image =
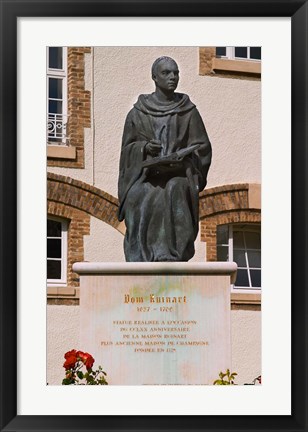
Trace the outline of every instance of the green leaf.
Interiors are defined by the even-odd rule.
[[[84,377],[84,375],[82,371],[78,371],[77,374],[77,375],[79,379],[83,379]]]
[[[223,373],[222,370],[219,374],[220,379],[214,381],[213,385],[237,385],[234,383],[234,379],[236,375],[237,377],[237,373],[233,372],[231,373],[229,368],[228,370],[227,368],[226,373]],[[226,379],[223,378],[227,377],[226,378]]]
[[[89,375],[87,378],[88,383],[90,383],[94,381],[94,380],[93,376]]]

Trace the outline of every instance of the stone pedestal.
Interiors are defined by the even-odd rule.
[[[107,373],[107,382],[112,385],[211,385],[218,376],[219,372],[231,367],[230,316],[230,283],[234,282],[236,271],[236,263],[76,263],[73,268],[80,276],[80,345],[78,349],[91,353],[95,359],[95,366],[101,365]]]

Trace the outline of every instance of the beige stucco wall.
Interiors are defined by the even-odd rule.
[[[84,251],[85,261],[93,261],[112,262],[125,261],[123,245],[124,236],[118,231],[106,223],[99,220],[97,218],[91,217],[90,222],[90,236],[84,236]],[[195,256],[190,260],[196,262],[205,261],[206,251],[206,247],[205,243],[200,241],[200,230],[195,243]]]
[[[64,374],[64,370],[63,365],[64,361],[64,354],[68,351],[75,348],[79,348],[79,306],[56,306],[52,305],[47,307],[47,375],[46,380],[49,385],[61,385]]]
[[[122,132],[125,118],[140,93],[151,93],[154,89],[150,71],[154,59],[162,55],[168,55],[177,60],[180,71],[180,81],[177,91],[189,94],[192,101],[197,105],[206,126],[213,148],[213,160],[208,180],[208,186],[242,182],[259,183],[260,179],[261,150],[260,145],[260,82],[199,76],[199,47],[189,48],[176,47],[168,48],[154,47],[146,48],[142,47],[120,48],[111,47],[94,49],[95,63],[95,99],[96,139],[101,139],[100,143],[96,142],[97,153],[95,167],[97,186],[116,196],[117,191],[117,170]]]
[[[123,245],[124,236],[118,231],[106,223],[99,220],[97,218],[91,217],[90,222],[90,231],[91,235],[84,237],[84,251],[85,261],[100,261],[104,262],[125,261]]]
[[[231,314],[232,361],[232,371],[236,371],[238,375],[236,383],[241,384],[250,382],[256,377],[261,374],[261,348],[260,329],[261,313],[257,311],[233,310]],[[64,353],[72,349],[84,349],[79,344],[79,306],[53,306],[47,306],[48,330],[47,382],[51,385],[60,385],[64,376]],[[105,372],[112,374],[111,370]]]
[[[262,353],[261,346],[261,311],[245,310],[232,310],[231,315],[231,327],[232,349],[232,371],[238,372],[238,376],[236,379],[236,383],[241,384],[252,382],[253,379],[262,374],[262,366],[261,357]]]

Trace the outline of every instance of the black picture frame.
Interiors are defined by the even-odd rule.
[[[308,115],[307,105],[308,101],[308,52],[308,8],[307,1],[297,0],[197,0],[135,1],[116,0],[102,1],[68,0],[60,1],[0,0],[1,55],[0,124],[1,141],[0,198],[0,225],[1,351],[1,380],[0,384],[1,400],[0,413],[1,431],[108,431],[112,430],[161,431],[179,430],[184,431],[260,431],[308,431],[308,354],[307,247],[307,205],[308,154],[307,143]],[[291,17],[292,27],[292,227],[292,412],[289,416],[102,416],[17,416],[17,209],[17,54],[17,17],[57,17],[127,17],[163,16],[168,17],[215,17]]]

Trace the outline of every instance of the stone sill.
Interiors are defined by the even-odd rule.
[[[260,305],[261,303],[261,294],[259,293],[237,293],[231,292],[231,304],[241,304]]]
[[[249,74],[254,74],[261,75],[261,62],[248,61],[242,60],[233,60],[217,58],[213,58],[212,63],[212,67],[213,71],[218,71]]]
[[[79,298],[79,288],[63,286],[48,286],[47,289],[47,297],[52,298],[56,297],[59,298]]]
[[[190,275],[194,275],[198,274],[203,275],[226,275],[231,277],[231,284],[234,283],[236,278],[237,264],[233,262],[201,262],[197,263],[185,262],[144,262],[140,263],[134,262],[130,263],[128,262],[124,263],[120,262],[111,263],[97,262],[80,262],[73,264],[73,271],[82,275],[101,274],[111,274],[115,275],[124,274],[143,274],[166,275],[171,274],[175,275],[179,274]]]
[[[53,145],[47,145],[47,156],[48,158],[67,159],[72,160],[76,159],[76,147],[71,146]]]
[[[236,276],[236,271],[237,267],[235,263],[222,263],[218,262],[198,263],[183,263],[179,262],[175,263],[119,263],[82,262],[73,264],[73,270],[78,273],[87,275],[92,274],[156,274],[192,274],[215,275],[230,275],[231,279],[231,283],[234,283]],[[79,299],[80,295],[80,287],[55,286],[47,286],[47,298],[70,298]],[[239,293],[231,292],[231,304],[246,305],[261,305],[261,293]]]

